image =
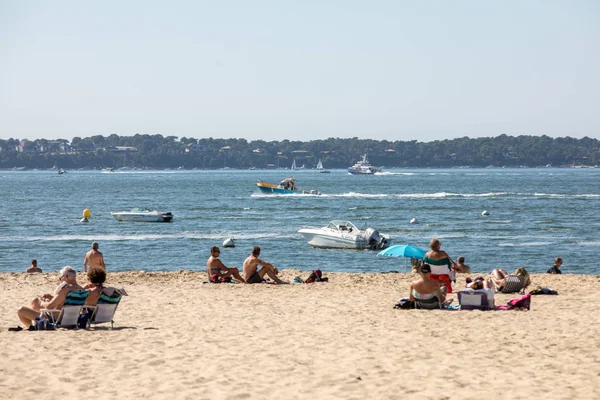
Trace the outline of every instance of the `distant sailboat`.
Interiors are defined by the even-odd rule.
[[[321,173],[330,173],[330,171],[324,169],[321,159],[320,158],[316,167],[317,170]]]
[[[295,158],[294,157],[293,162],[291,168],[291,170],[297,170]]]

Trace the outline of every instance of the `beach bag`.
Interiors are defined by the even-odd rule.
[[[56,328],[49,320],[47,317],[39,317],[35,319],[35,330],[55,330]]]
[[[305,283],[321,282],[323,281],[324,282],[328,281],[328,278],[323,278],[322,275],[322,271],[318,269],[314,270],[313,271],[305,281]]]
[[[415,303],[408,298],[401,298],[398,302],[394,307],[394,309],[414,309],[415,307]]]
[[[213,274],[212,276],[211,274],[210,282],[213,283],[231,283],[232,279],[232,277],[222,277],[218,274]]]
[[[514,309],[521,310],[523,309],[530,310],[531,298],[531,294],[526,294],[522,296],[521,297],[510,300],[507,304],[507,308],[510,310]]]
[[[78,318],[77,324],[78,328],[82,329],[86,329],[88,327],[88,323],[91,316],[91,314],[89,310],[88,309],[84,309]]]

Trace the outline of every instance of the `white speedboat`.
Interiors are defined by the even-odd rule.
[[[348,168],[348,173],[355,175],[371,175],[383,171],[379,168],[375,167],[370,164],[367,158],[367,154],[364,154],[361,161],[358,162],[352,166]]]
[[[387,248],[391,244],[391,239],[389,235],[382,234],[373,228],[368,228],[363,231],[356,227],[352,222],[343,220],[332,220],[326,227],[316,228],[303,228],[298,231],[307,239],[309,244],[315,247],[325,248],[362,249],[379,250]]]
[[[170,212],[160,212],[155,210],[153,211],[145,209],[134,208],[130,211],[115,212],[111,212],[111,214],[117,221],[138,222],[170,222],[173,218],[173,214]]]

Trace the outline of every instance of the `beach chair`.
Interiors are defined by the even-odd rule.
[[[436,297],[426,298],[421,298],[422,295],[419,294],[413,290],[414,306],[415,309],[425,309],[427,310],[442,309],[442,305],[439,300],[436,293]]]
[[[436,298],[429,299],[425,300],[421,299],[416,299],[415,297],[415,309],[425,309],[427,310],[442,309],[442,306],[438,299]]]
[[[494,282],[496,292],[505,293],[511,293],[520,292],[524,291],[525,287],[525,280],[523,277],[514,275],[507,275],[505,279],[504,287],[500,287]]]
[[[489,304],[486,292],[478,292],[471,290],[458,291],[458,299],[461,310],[489,310]]]
[[[106,288],[100,295],[97,306],[87,306],[88,310],[92,310],[92,314],[88,322],[88,327],[93,324],[110,323],[113,330],[114,325],[114,316],[118,305],[122,297],[121,292],[113,288]]]
[[[64,304],[62,309],[58,310],[54,309],[42,309],[40,316],[44,314],[48,316],[49,323],[55,327],[53,328],[64,327],[78,327],[78,320],[89,293],[87,290],[75,290],[67,293]],[[55,320],[54,315],[58,312],[58,316]]]

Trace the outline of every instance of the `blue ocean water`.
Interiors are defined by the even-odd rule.
[[[56,271],[66,264],[81,270],[85,253],[98,241],[109,271],[141,270],[156,271],[203,270],[211,246],[220,245],[226,238],[235,237],[237,247],[223,250],[221,257],[225,264],[240,266],[254,244],[263,247],[261,257],[284,269],[375,272],[405,269],[405,259],[377,257],[374,251],[313,249],[297,231],[304,226],[325,226],[331,219],[348,219],[361,228],[371,226],[392,236],[395,244],[410,244],[426,249],[432,236],[440,238],[443,247],[455,260],[461,254],[475,271],[487,272],[499,266],[510,271],[522,265],[532,272],[546,272],[557,255],[564,258],[564,272],[595,274],[600,272],[600,266],[595,262],[599,240],[600,169],[545,169],[396,169],[373,176],[351,176],[344,170],[332,170],[330,174],[321,174],[313,170],[293,171],[299,188],[319,190],[323,195],[261,195],[255,188],[256,179],[277,182],[293,173],[283,170],[144,171],[105,173],[97,171],[73,171],[60,175],[53,171],[0,171],[0,272],[22,272],[35,257],[43,271]],[[129,223],[115,221],[109,212],[127,210],[135,206],[174,212],[173,223]],[[92,217],[89,224],[78,223],[85,208],[91,209]],[[408,224],[412,218],[417,218],[420,224]],[[491,213],[487,217],[480,215],[484,209]]]

